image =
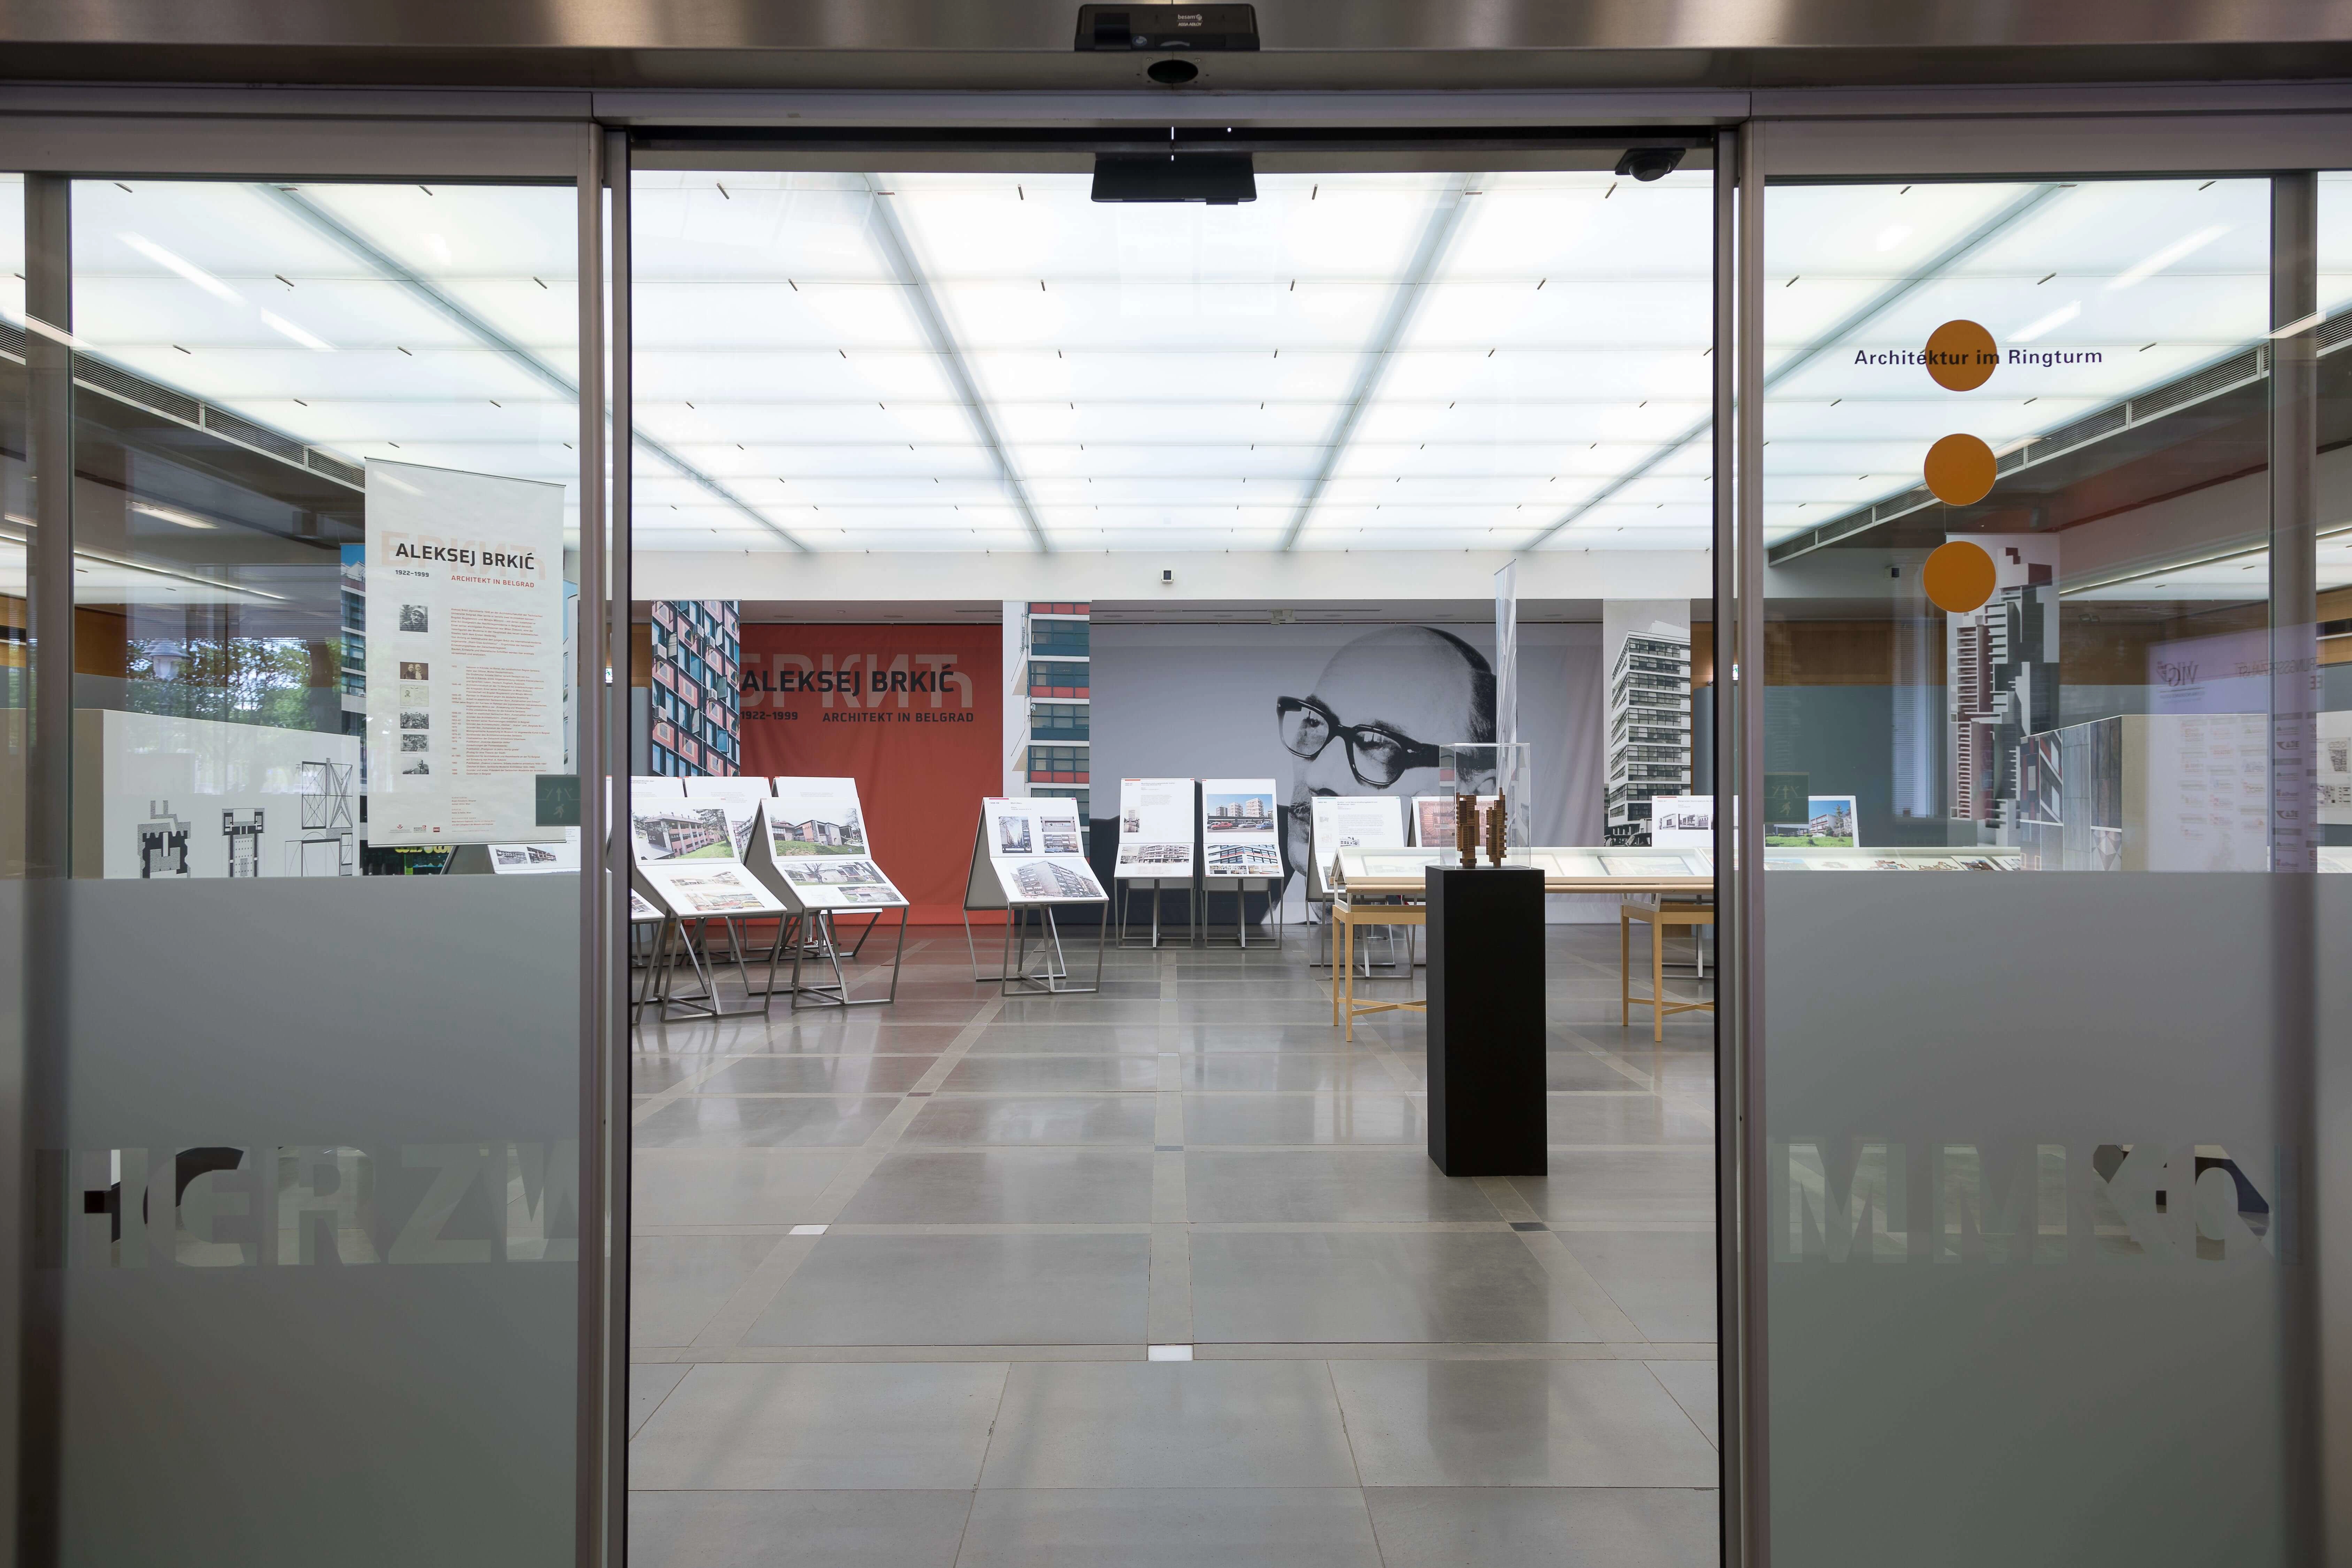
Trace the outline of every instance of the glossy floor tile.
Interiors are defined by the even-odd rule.
[[[811,1218],[812,1207],[850,1158],[846,1152],[833,1150],[709,1147],[686,1149],[638,1149],[632,1159],[633,1221],[639,1227],[696,1226],[789,1226]]]
[[[1362,1483],[1367,1486],[1709,1487],[1717,1481],[1717,1451],[1642,1363],[1613,1361],[1363,1361],[1330,1363]]]
[[[1150,1247],[1143,1234],[1012,1234],[824,1237],[744,1339],[753,1345],[1135,1344],[1144,1337]]]
[[[1361,1491],[1349,1487],[1320,1489],[1260,1488],[1133,1488],[1115,1489],[982,1490],[973,1500],[958,1568],[1381,1568],[1382,1560]]]
[[[964,1490],[802,1490],[798,1491],[637,1492],[630,1501],[628,1560],[634,1568],[954,1568],[972,1495]]]
[[[1448,1179],[1426,1157],[1426,1048],[1418,1014],[1366,1019],[1349,1043],[1329,1023],[1329,970],[1313,965],[1319,931],[1294,929],[1279,942],[1108,952],[1101,995],[1008,998],[971,982],[960,931],[920,935],[896,1007],[642,1025],[631,1069],[638,1106],[633,1177],[632,1554],[640,1563],[926,1568],[1513,1568],[1535,1563],[1661,1567],[1713,1561],[1715,1458],[1713,1334],[1713,1020],[1675,1019],[1663,1043],[1616,1023],[1614,931],[1597,926],[1548,930],[1547,1173],[1509,1179]]]
[[[679,1346],[688,1344],[774,1247],[774,1236],[641,1236],[633,1239],[630,1258],[630,1342],[635,1346]]]
[[[1189,1218],[1196,1223],[1345,1222],[1496,1220],[1501,1215],[1477,1183],[1445,1178],[1419,1149],[1348,1149],[1323,1151],[1220,1151],[1188,1152],[1184,1160]]]
[[[1502,1230],[1463,1232],[1195,1232],[1191,1244],[1194,1331],[1202,1342],[1528,1343],[1594,1341],[1601,1338],[1516,1232]]]
[[[1356,1473],[1330,1381],[1323,1364],[1312,1362],[1196,1362],[1185,1363],[1024,1363],[1012,1366],[982,1483],[982,1488],[1354,1487]]]
[[[1095,1224],[1143,1222],[1150,1218],[1153,1177],[1151,1151],[1068,1148],[1007,1148],[972,1151],[904,1151],[886,1155],[840,1213],[843,1223],[912,1225]]]
[[[692,1369],[641,1430],[631,1448],[631,1485],[651,1490],[970,1489],[976,1483],[1006,1377],[1003,1364],[919,1363],[700,1364]]]
[[[962,1145],[1000,1144],[1069,1145],[1099,1144],[1150,1145],[1156,1110],[1151,1095],[1075,1095],[1051,1097],[934,1098],[918,1112],[902,1137],[901,1145],[943,1144]]]
[[[1680,1489],[1398,1488],[1374,1487],[1364,1492],[1386,1568],[1714,1568],[1719,1560],[1717,1497],[1712,1490]]]
[[[634,1126],[635,1146],[642,1149],[845,1146],[862,1143],[898,1103],[898,1098],[772,1099],[699,1095],[684,1097],[659,1107]]]

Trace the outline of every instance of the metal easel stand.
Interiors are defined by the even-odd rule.
[[[777,984],[776,972],[788,947],[805,944],[801,936],[804,915],[789,911],[778,917],[776,938],[763,962],[767,976],[765,984],[751,994],[767,996],[791,993],[790,984],[781,986]]]
[[[656,921],[631,921],[629,928],[628,948],[631,967],[642,971],[642,978],[637,982],[629,1005],[629,1022],[634,1029],[653,998],[656,964],[668,921],[666,917]],[[652,941],[641,950],[640,937],[647,932],[649,927]]]
[[[1110,911],[1105,900],[1098,926],[1097,964],[1092,984],[1085,986],[1067,985],[1068,971],[1052,905],[1017,904],[1010,906],[999,974],[985,978],[999,983],[1002,994],[1008,996],[1039,994],[1060,995],[1089,994],[1100,992],[1110,925]],[[1027,918],[1033,915],[1038,920],[1039,968],[1033,973],[1028,967],[1029,937],[1026,933]]]
[[[1236,900],[1236,932],[1239,948],[1247,949],[1246,893],[1252,881],[1259,882],[1267,893],[1276,928],[1275,942],[1277,949],[1286,931],[1281,886],[1277,879],[1232,878]],[[1207,941],[1207,910],[1202,910],[1202,937],[1204,946]],[[1203,904],[1207,883],[1203,881]]]
[[[1119,897],[1118,945],[1124,949],[1132,945],[1129,940],[1129,910],[1132,894],[1139,883],[1149,882],[1151,892],[1151,931],[1148,946],[1155,950],[1160,947],[1162,939],[1160,910],[1165,879],[1157,878],[1142,879],[1121,879],[1116,884],[1120,889]],[[1188,895],[1188,905],[1194,901],[1191,897],[1191,883],[1183,884]]]
[[[728,937],[728,947],[748,998],[755,994],[762,997],[760,1005],[729,1009],[719,1005],[715,984],[720,960],[715,958],[706,966],[707,930],[711,917],[700,917],[692,921],[698,929],[694,936],[688,936],[686,918],[672,917],[656,946],[655,966],[662,974],[657,999],[665,1020],[673,1016],[674,1009],[686,1008],[688,1016],[717,1019],[771,1015],[766,994],[752,986],[739,931],[732,918],[719,917]],[[676,958],[673,954],[666,969],[661,964],[662,948],[674,938],[700,984],[700,990],[681,996],[675,992]]]
[[[903,962],[905,934],[910,906],[902,904],[887,994],[884,997],[850,998],[843,965],[845,958],[854,963],[874,924],[878,923],[879,914],[876,913],[846,956],[838,950],[831,910],[811,911],[818,936],[814,942],[803,942],[794,943],[790,1007],[795,1012],[805,1007],[851,1007],[893,1004]],[[801,975],[803,960],[813,948],[829,962],[835,980],[830,984],[803,984]]]

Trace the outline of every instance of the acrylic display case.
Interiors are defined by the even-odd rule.
[[[1524,867],[1533,865],[1531,747],[1528,742],[1450,744],[1439,746],[1439,786],[1442,793],[1477,798],[1481,822],[1478,866],[1492,865],[1485,846],[1484,814],[1496,796],[1500,798],[1505,819],[1505,849],[1502,865]]]

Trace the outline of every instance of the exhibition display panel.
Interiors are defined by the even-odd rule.
[[[1086,859],[1076,801],[1070,799],[990,797],[982,801],[968,877],[963,921],[975,981],[994,981],[1010,995],[1017,990],[1080,994],[1100,989],[1104,949],[1109,935],[1108,898]],[[1098,932],[1094,981],[1085,987],[1071,984],[1055,910],[1072,906],[1094,906]],[[969,915],[975,910],[1003,910],[1007,914],[998,971],[994,975],[982,975]]]

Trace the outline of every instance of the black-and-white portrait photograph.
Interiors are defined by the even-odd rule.
[[[428,606],[417,604],[404,604],[399,607],[398,628],[403,633],[428,633],[430,629]]]
[[[429,678],[429,661],[399,661],[398,670],[400,681],[426,681]]]
[[[1315,796],[1393,796],[1409,804],[1413,797],[1453,794],[1438,781],[1441,746],[1494,742],[1496,683],[1490,623],[1134,625],[1097,622],[1092,629],[1094,770],[1097,777],[1180,776],[1275,779],[1283,877],[1299,898]],[[1530,743],[1536,843],[1588,845],[1602,841],[1604,782],[1599,748],[1569,743],[1599,729],[1604,702],[1598,625],[1522,623],[1520,630],[1520,740]]]

